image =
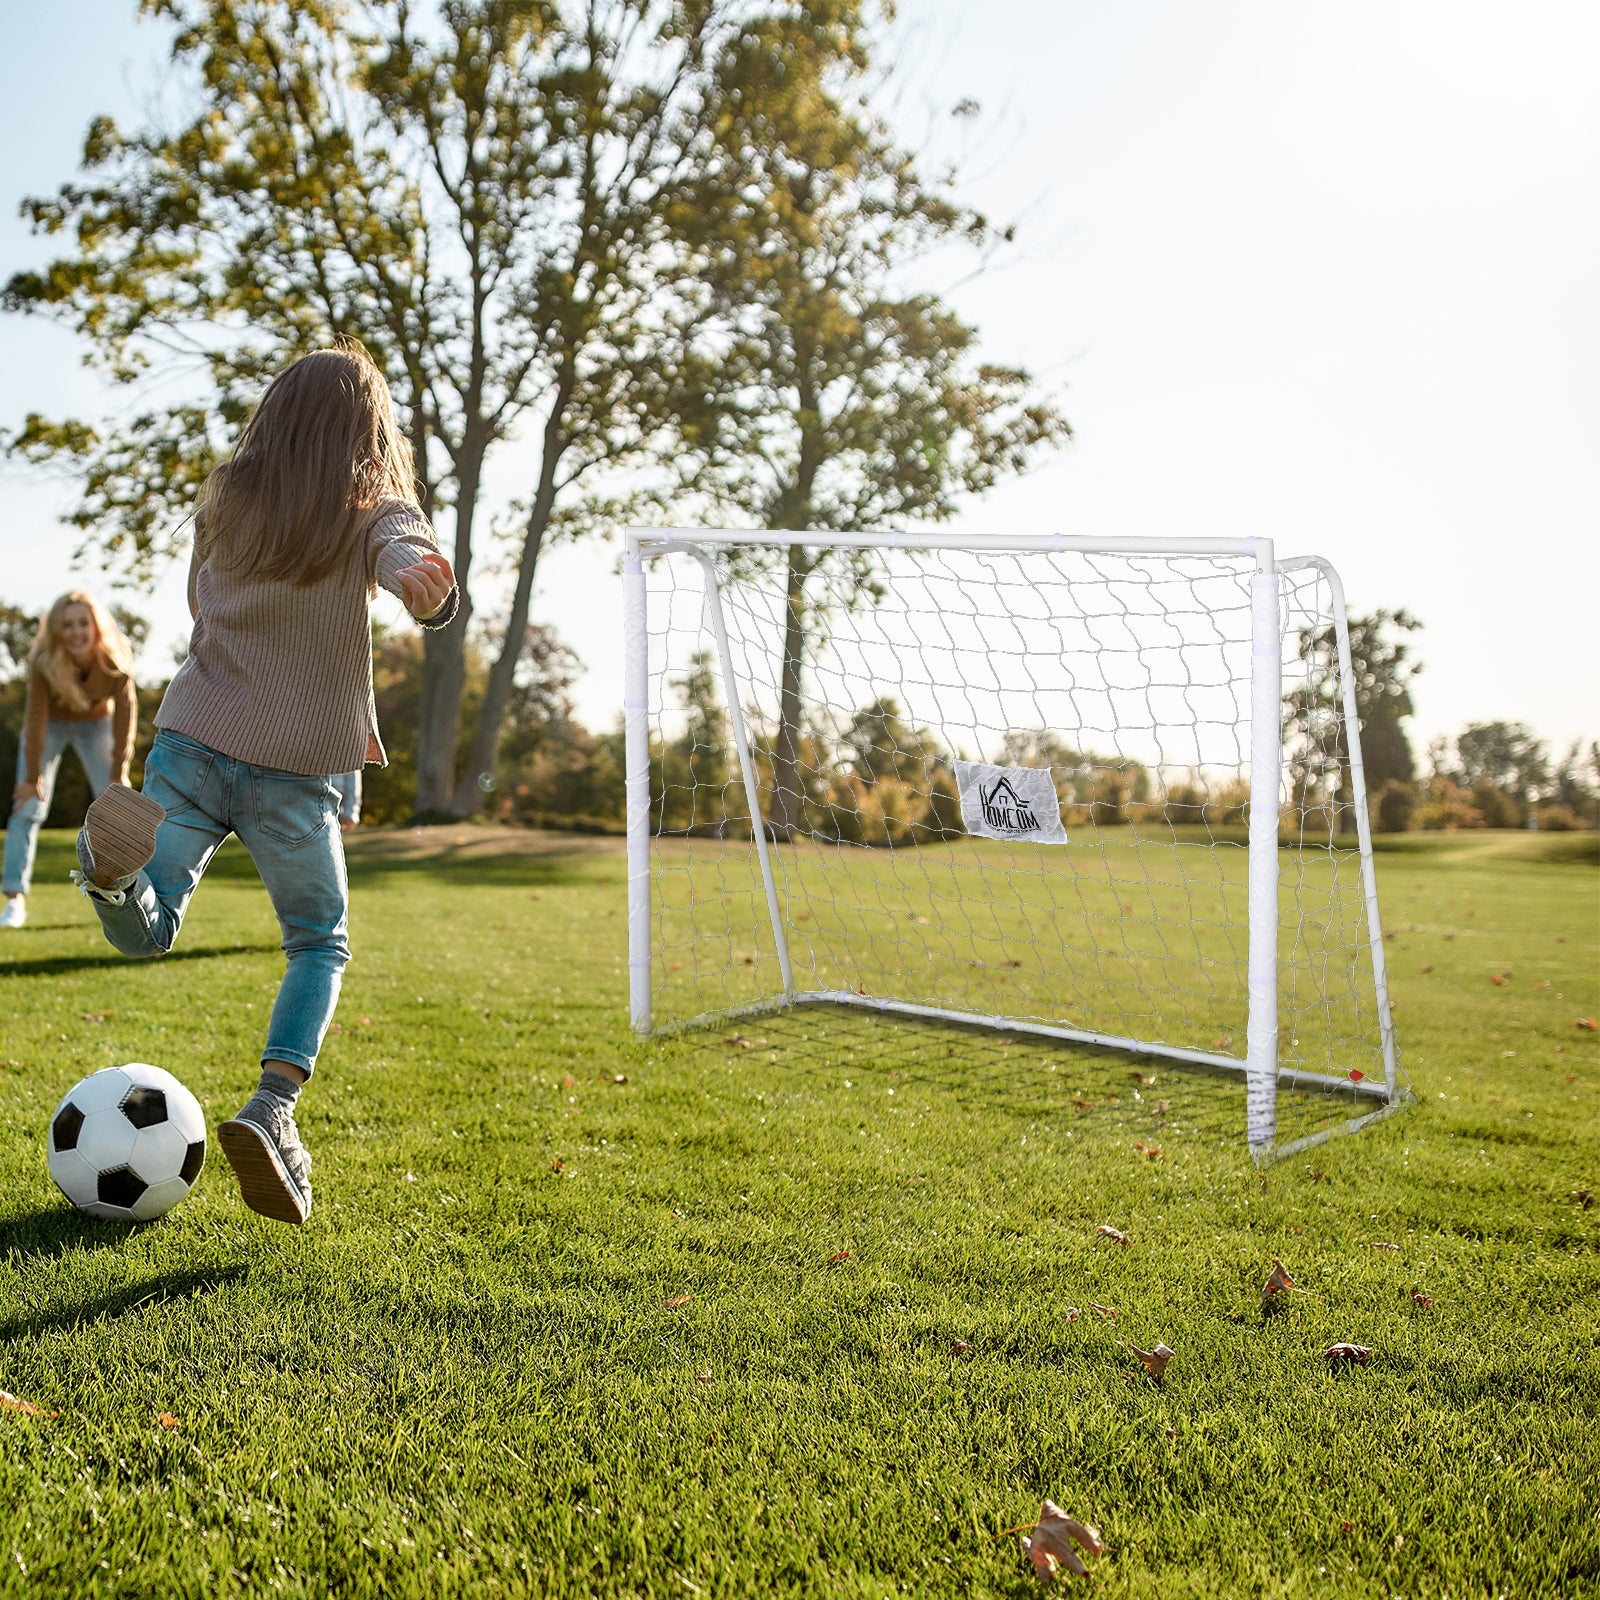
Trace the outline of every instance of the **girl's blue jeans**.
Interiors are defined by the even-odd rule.
[[[86,721],[48,719],[40,775],[43,781],[43,798],[30,798],[12,812],[7,823],[0,891],[7,895],[26,894],[30,888],[39,831],[49,810],[60,762],[67,748],[75,750],[84,769],[93,795],[97,797],[111,781],[113,754],[113,718],[108,716]],[[26,752],[19,740],[16,783],[26,779]]]
[[[328,778],[300,775],[238,761],[177,733],[160,729],[144,765],[143,792],[166,809],[166,818],[157,830],[155,854],[118,907],[90,896],[110,942],[125,955],[150,958],[171,951],[192,894],[212,856],[231,831],[239,836],[258,870],[280,924],[287,967],[271,1016],[261,1061],[286,1061],[310,1074],[333,1013],[350,953],[347,938],[348,886],[342,841],[337,819],[339,796]]]

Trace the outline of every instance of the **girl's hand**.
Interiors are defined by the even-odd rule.
[[[32,781],[25,780],[16,784],[14,789],[12,811],[14,815],[29,799],[43,799],[43,777]]]
[[[403,601],[409,613],[418,621],[428,621],[442,609],[455,585],[453,570],[448,560],[441,553],[431,552],[417,563],[398,570],[395,577],[401,588]]]

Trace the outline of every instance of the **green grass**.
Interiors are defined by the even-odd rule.
[[[245,857],[230,845],[199,891],[175,956],[143,967],[118,960],[65,878],[68,841],[47,835],[30,926],[0,950],[0,1386],[60,1415],[0,1415],[0,1593],[84,1595],[1002,1595],[1037,1592],[1014,1536],[1045,1495],[1101,1528],[1112,1550],[1093,1562],[1099,1596],[1600,1594],[1600,1209],[1574,1197],[1600,1184],[1600,1049],[1573,1021],[1599,1012],[1596,869],[1547,838],[1429,839],[1378,858],[1398,1019],[1418,1107],[1259,1174],[1243,1155],[1238,1085],[1156,1065],[1157,1087],[1136,1085],[1126,1057],[813,1012],[659,1043],[627,1037],[622,860],[612,841],[445,831],[364,836],[352,854],[354,964],[301,1121],[318,1166],[312,1222],[296,1232],[249,1214],[215,1152],[195,1196],[164,1222],[132,1232],[83,1220],[58,1199],[44,1170],[45,1119],[80,1073],[131,1058],[174,1069],[221,1120],[246,1094],[281,964],[270,910]],[[1265,1319],[1255,1292],[1277,1254],[1309,1292]],[[1375,1346],[1370,1366],[1331,1371],[1319,1353],[1335,1339]],[[1160,1385],[1144,1376],[1122,1341],[1177,1350]],[[1096,1239],[1100,1222],[1131,1233],[1127,1249]]]

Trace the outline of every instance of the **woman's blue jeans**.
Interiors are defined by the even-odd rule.
[[[43,781],[43,798],[31,798],[11,812],[7,826],[0,889],[5,895],[26,894],[31,884],[38,835],[50,807],[60,761],[67,748],[77,751],[93,795],[97,797],[111,781],[113,753],[113,718],[109,716],[85,721],[48,719],[40,776]],[[27,778],[25,745],[19,741],[16,780],[19,784]]]
[[[125,955],[150,958],[171,951],[190,899],[210,859],[231,831],[237,834],[258,869],[280,923],[288,965],[270,1018],[262,1060],[289,1062],[310,1074],[336,1005],[349,950],[347,939],[348,886],[342,840],[337,823],[339,796],[328,778],[298,775],[236,760],[182,735],[160,729],[144,765],[143,792],[166,809],[166,818],[157,830],[155,854],[118,907],[90,896],[110,942]]]

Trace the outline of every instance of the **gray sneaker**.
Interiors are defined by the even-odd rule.
[[[241,1110],[235,1118],[220,1125],[218,1133],[224,1154],[239,1180],[242,1197],[249,1208],[271,1219],[298,1225],[304,1223],[311,1207],[312,1195],[310,1176],[312,1158],[301,1142],[292,1113],[268,1095],[256,1094]]]

